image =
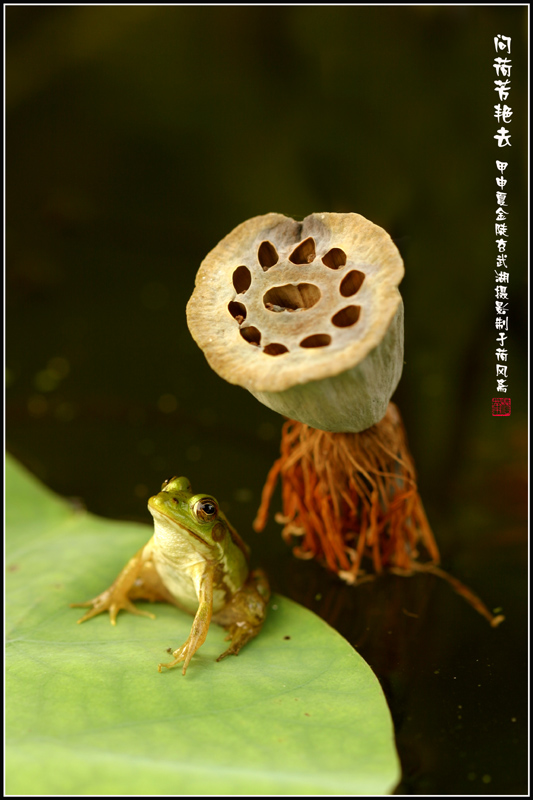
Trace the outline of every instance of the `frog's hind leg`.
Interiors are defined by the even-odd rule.
[[[266,616],[266,608],[270,595],[270,589],[266,575],[261,569],[251,572],[243,587],[235,595],[232,601],[212,619],[218,624],[224,627],[229,631],[226,640],[231,640],[230,646],[216,660],[220,661],[228,655],[237,655],[242,648],[260,632]]]

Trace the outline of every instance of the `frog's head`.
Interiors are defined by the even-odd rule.
[[[148,508],[154,518],[156,534],[174,542],[176,548],[180,550],[180,544],[185,547],[192,548],[208,558],[216,557],[216,551],[223,548],[225,539],[229,534],[228,524],[216,501],[212,496],[203,494],[192,494],[190,482],[184,477],[173,477],[163,483],[160,492],[148,500]]]

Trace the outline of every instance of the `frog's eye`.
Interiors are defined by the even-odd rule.
[[[165,491],[166,489],[173,490],[180,492],[184,492],[191,493],[191,485],[187,478],[174,476],[164,481],[161,487],[161,491]]]
[[[196,502],[193,508],[193,510],[197,518],[201,521],[210,521],[215,518],[218,512],[218,508],[214,501],[208,498],[205,498]]]

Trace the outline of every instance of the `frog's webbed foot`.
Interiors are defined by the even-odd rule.
[[[171,663],[160,663],[158,666],[158,671],[161,672],[163,667],[168,669],[172,668],[183,661],[185,661],[183,667],[182,674],[185,674],[188,665],[195,651],[189,652],[189,640],[182,645],[171,653],[174,659]]]
[[[238,655],[239,651],[252,639],[258,634],[261,628],[261,625],[244,625],[241,623],[237,623],[228,628],[228,634],[225,638],[226,641],[231,640],[231,645],[216,659],[217,663],[229,655]]]
[[[91,609],[77,621],[81,623],[105,611],[109,611],[111,624],[116,625],[116,619],[120,610],[126,610],[133,614],[155,619],[155,615],[147,611],[138,609],[133,603],[133,599],[147,599],[151,601],[161,600],[167,600],[166,594],[151,560],[148,556],[149,552],[149,544],[138,551],[125,566],[111,586],[99,595],[84,603],[73,603],[70,607],[83,607]]]
[[[183,665],[182,674],[185,675],[188,666],[193,656],[205,640],[207,631],[196,630],[193,625],[193,630],[184,644],[172,652],[173,661],[169,663],[160,663],[157,670],[162,673],[162,667],[170,669],[183,661]]]
[[[128,596],[116,591],[112,591],[112,587],[96,597],[84,603],[74,603],[69,607],[87,607],[91,608],[76,622],[81,623],[105,611],[109,611],[111,624],[116,625],[116,619],[118,614],[121,609],[128,611],[132,614],[146,616],[155,620],[155,615],[147,611],[138,609],[128,598]]]

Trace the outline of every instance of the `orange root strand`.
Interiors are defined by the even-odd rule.
[[[316,558],[350,584],[369,578],[361,565],[365,559],[371,563],[376,574],[386,570],[405,575],[417,571],[428,571],[443,578],[495,627],[503,618],[494,616],[472,591],[437,566],[440,561],[439,551],[425,513],[417,488],[415,468],[407,446],[405,433],[397,407],[390,402],[386,415],[378,424],[360,433],[330,433],[314,429],[303,423],[289,420],[283,426],[280,458],[273,465],[267,477],[254,527],[257,532],[264,529],[277,480],[281,476],[283,513],[275,517],[284,524],[283,538],[293,545],[293,554],[302,559]]]

